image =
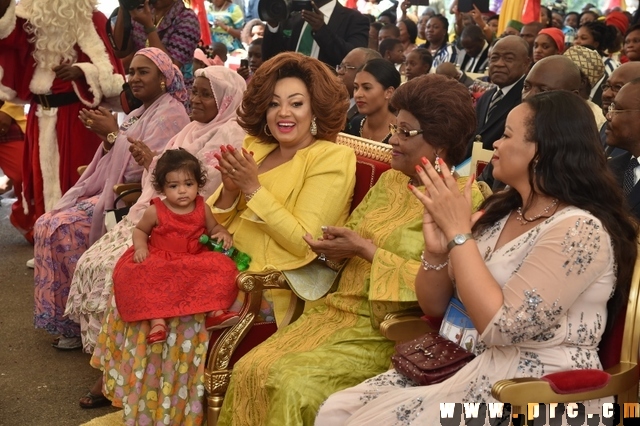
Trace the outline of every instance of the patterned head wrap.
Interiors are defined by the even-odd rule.
[[[588,78],[592,88],[597,84],[604,75],[605,71],[604,65],[600,54],[596,51],[583,46],[572,46],[563,54],[572,60]]]
[[[544,34],[550,37],[554,41],[556,45],[558,50],[558,54],[562,54],[564,50],[565,46],[565,38],[563,33],[560,29],[554,28],[545,28],[540,30],[538,34]]]
[[[180,70],[173,63],[170,57],[160,49],[152,47],[144,48],[136,52],[135,56],[142,55],[150,59],[155,64],[166,79],[166,89],[169,94],[177,100],[184,104],[188,101],[188,95],[185,88],[183,76]]]

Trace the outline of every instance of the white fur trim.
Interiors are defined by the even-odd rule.
[[[4,73],[4,69],[1,65],[0,68],[0,100],[7,101],[12,101],[17,96],[17,92],[6,86],[2,85],[2,83],[1,83]]]
[[[0,39],[3,39],[7,37],[14,31],[16,24],[15,2],[13,0],[9,2],[9,6],[7,10],[2,18],[0,18]]]
[[[83,96],[83,92],[79,88],[77,82],[73,81],[72,84],[74,90],[84,105],[94,108],[98,106],[103,95],[101,89],[99,79],[99,72],[96,66],[90,63],[83,62],[73,64],[73,66],[80,68],[84,75],[86,81],[89,87],[89,91],[93,94],[93,99],[85,99]]]
[[[56,129],[58,108],[52,108],[48,110],[43,109],[41,105],[38,105],[36,115],[38,117],[39,135],[39,159],[42,175],[45,212],[51,211],[62,195],[60,187],[59,168],[60,161]]]
[[[77,43],[81,50],[90,58],[91,62],[96,68],[98,72],[98,78],[103,96],[108,98],[118,96],[122,90],[122,86],[124,83],[124,77],[116,73],[106,49],[104,42],[98,34],[93,25],[85,33],[85,37],[81,38]]]

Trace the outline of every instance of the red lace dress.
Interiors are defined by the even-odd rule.
[[[226,309],[233,303],[237,295],[238,290],[235,284],[235,278],[238,272],[235,263],[229,258],[221,253],[210,251],[203,245],[198,242],[198,238],[206,231],[205,206],[202,196],[197,196],[195,209],[191,212],[183,215],[174,213],[158,198],[151,200],[157,209],[158,225],[154,227],[149,240],[149,256],[141,263],[133,262],[134,246],[130,247],[122,256],[117,263],[113,273],[114,291],[117,308],[123,320],[128,322],[160,318],[167,318]]]

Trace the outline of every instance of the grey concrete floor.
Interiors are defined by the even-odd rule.
[[[93,418],[107,414],[116,409],[109,407],[91,410],[83,410],[78,405],[78,399],[85,393],[100,374],[89,365],[90,356],[79,351],[61,352],[51,347],[52,336],[41,330],[36,330],[33,325],[33,271],[25,266],[25,262],[33,256],[33,249],[11,225],[8,218],[10,205],[3,199],[0,208],[0,426],[12,426],[35,425],[58,426],[79,425]]]

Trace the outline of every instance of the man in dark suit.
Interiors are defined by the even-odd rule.
[[[460,70],[464,72],[477,73],[484,73],[487,67],[489,47],[481,28],[476,25],[466,25],[463,29],[461,34],[460,43],[463,49],[458,56],[456,60]]]
[[[606,133],[607,137],[607,144],[626,150],[626,153],[609,160],[609,165],[616,176],[622,188],[633,214],[640,219],[640,186],[638,182],[640,178],[640,167],[638,160],[640,153],[640,78],[636,78],[622,87],[618,92],[606,116],[608,121]]]
[[[269,21],[264,33],[263,52],[263,57],[265,61],[278,54],[285,51],[296,51],[316,58],[334,68],[341,63],[344,57],[353,49],[357,47],[367,47],[369,35],[369,19],[356,10],[345,8],[335,0],[318,0],[311,3],[314,10],[304,10],[300,12],[294,12],[282,23]]]
[[[615,97],[621,88],[627,83],[636,78],[640,78],[640,62],[626,62],[612,72],[607,81],[602,84],[602,110],[605,117],[608,112],[609,105],[613,102]],[[601,140],[605,149],[605,154],[609,157],[617,157],[625,152],[620,149],[607,145],[607,137],[606,133],[608,121],[600,129]]]
[[[524,79],[524,83],[523,90],[521,94],[522,99],[545,91],[560,90],[572,92],[578,94],[581,84],[581,76],[580,69],[567,57],[560,55],[552,55],[539,61],[533,66]],[[494,192],[503,188],[504,184],[493,179],[492,172],[493,168],[491,163],[484,168],[481,176],[477,179],[483,181],[490,185]]]
[[[477,130],[476,134],[481,136],[484,149],[492,150],[494,141],[502,136],[507,115],[513,108],[520,104],[524,81],[524,77],[531,63],[531,59],[528,54],[528,44],[518,36],[507,36],[497,42],[494,47],[489,58],[489,75],[491,82],[499,86],[486,92],[478,99],[476,106],[477,124]],[[471,155],[473,140],[469,142],[467,157]]]

